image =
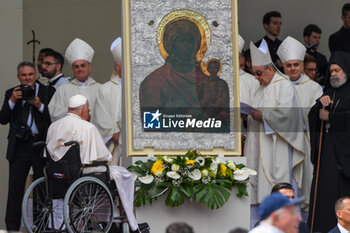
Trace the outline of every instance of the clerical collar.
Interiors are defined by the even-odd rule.
[[[87,86],[88,82],[88,78],[85,82],[80,82],[82,81],[77,80],[78,82],[78,86]]]
[[[49,82],[52,83],[57,79],[58,79],[64,75],[61,73],[55,76],[56,77],[51,78]]]
[[[294,85],[298,85],[301,81],[302,77],[301,75],[296,81],[291,81]]]

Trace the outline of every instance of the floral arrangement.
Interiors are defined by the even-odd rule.
[[[230,192],[234,186],[238,190],[237,197],[248,196],[246,189],[250,175],[257,175],[253,169],[246,168],[244,164],[236,164],[232,161],[224,161],[217,157],[203,156],[197,151],[188,151],[185,156],[156,156],[155,159],[149,159],[146,161],[137,160],[134,164],[127,169],[136,175],[135,186],[136,188],[134,205],[138,207],[145,205],[147,201],[151,204],[162,195],[167,195],[165,202],[166,206],[175,207],[183,205],[185,197],[191,201],[195,201],[209,207],[211,209],[222,207],[228,200],[230,196]]]

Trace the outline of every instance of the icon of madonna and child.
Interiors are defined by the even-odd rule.
[[[187,17],[176,12],[173,12],[164,17],[158,28],[158,43],[161,54],[165,59],[165,63],[160,67],[149,74],[141,83],[139,93],[141,113],[141,119],[143,116],[143,112],[159,110],[163,115],[163,120],[166,126],[168,121],[176,122],[180,120],[184,121],[181,127],[163,127],[163,131],[198,132],[206,132],[225,133],[230,132],[230,107],[229,89],[226,81],[219,77],[222,67],[220,60],[215,58],[209,59],[207,63],[201,62],[209,43],[207,34],[211,32],[204,17],[200,15],[206,24],[207,30],[202,26],[204,23],[198,21],[192,17]],[[189,11],[191,15],[199,15],[197,12]],[[168,21],[164,25],[164,18]],[[175,17],[170,17],[172,13]]]

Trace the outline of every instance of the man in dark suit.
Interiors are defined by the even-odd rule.
[[[337,224],[333,229],[328,232],[331,233],[338,233],[349,232],[350,230],[350,197],[345,196],[338,199],[335,204],[335,208],[337,220],[338,223]]]
[[[21,85],[10,89],[6,91],[4,100],[0,114],[0,123],[4,125],[9,123],[10,127],[8,137],[8,145],[6,157],[9,162],[9,185],[6,215],[5,219],[7,230],[12,231],[18,231],[21,223],[21,204],[24,193],[25,185],[30,168],[33,167],[34,175],[34,179],[43,175],[43,161],[41,160],[42,150],[37,148],[33,148],[32,144],[35,142],[45,140],[46,136],[47,130],[51,122],[48,110],[48,104],[55,90],[53,87],[46,87],[35,80],[36,73],[34,65],[29,62],[21,62],[17,67],[17,76]]]

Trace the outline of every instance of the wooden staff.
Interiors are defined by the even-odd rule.
[[[314,220],[315,214],[316,203],[317,193],[318,186],[319,172],[321,152],[322,145],[323,131],[324,121],[321,121],[320,131],[320,135],[318,151],[317,167],[316,172],[315,188],[314,193],[313,207],[312,212],[312,216],[310,229],[310,233],[314,232],[313,231]],[[324,107],[323,108],[324,110]]]

